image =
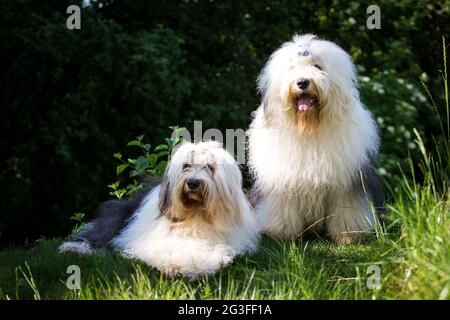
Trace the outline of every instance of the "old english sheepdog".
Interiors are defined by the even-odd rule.
[[[242,189],[242,177],[238,165],[230,154],[223,149],[219,143],[212,141],[194,144],[190,143],[183,143],[173,155],[160,184],[143,190],[129,200],[113,200],[103,203],[99,208],[99,216],[84,227],[76,237],[60,246],[60,251],[69,251],[87,254],[92,254],[97,248],[108,247],[118,249],[127,257],[140,260],[170,276],[179,274],[192,278],[216,272],[220,267],[230,264],[235,256],[255,250],[259,238],[257,224],[253,211]]]
[[[315,232],[322,231],[331,239],[339,243],[350,243],[361,240],[373,232],[376,219],[375,208],[381,209],[383,205],[383,195],[382,188],[374,167],[379,147],[378,128],[371,114],[360,101],[355,68],[349,55],[337,45],[309,34],[295,37],[273,53],[258,78],[258,88],[262,96],[262,103],[254,113],[249,132],[249,166],[255,177],[254,196],[257,215],[262,229],[272,235],[289,239],[296,238],[309,231]]]

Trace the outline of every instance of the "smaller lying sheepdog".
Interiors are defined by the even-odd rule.
[[[91,255],[97,248],[108,247],[118,249],[127,257],[140,260],[170,276],[181,274],[190,278],[195,278],[201,275],[214,273],[222,266],[230,264],[235,256],[254,251],[259,238],[257,226],[251,207],[242,190],[242,178],[238,165],[230,154],[223,149],[219,143],[212,142],[190,143],[183,143],[174,154],[159,185],[142,190],[129,200],[113,200],[103,203],[98,210],[99,216],[84,227],[72,241],[64,243],[59,248],[61,252],[68,251]]]
[[[380,182],[374,169],[379,147],[379,139],[377,126],[371,114],[360,101],[355,68],[349,55],[334,43],[319,39],[313,35],[296,36],[273,53],[260,74],[258,84],[262,99],[261,105],[255,112],[249,132],[249,165],[255,176],[256,212],[263,230],[275,236],[291,239],[301,236],[305,231],[324,232],[335,242],[348,243],[363,240],[374,231],[375,219],[370,203],[382,211],[383,203],[383,194]]]

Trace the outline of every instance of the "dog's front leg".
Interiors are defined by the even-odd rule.
[[[287,193],[278,193],[274,192],[267,195],[256,208],[258,222],[262,231],[277,238],[286,239],[295,239],[300,236],[304,228],[304,216],[303,211],[305,210],[302,205],[301,201],[299,202],[297,196]]]

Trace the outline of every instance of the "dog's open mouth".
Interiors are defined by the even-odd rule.
[[[203,198],[201,193],[199,192],[183,192],[182,199],[183,204],[188,207],[191,207],[197,205],[202,205],[203,203]]]
[[[299,96],[296,101],[296,105],[299,112],[306,112],[312,109],[315,105],[315,100],[312,96],[305,94],[303,94]]]

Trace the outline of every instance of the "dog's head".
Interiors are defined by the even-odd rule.
[[[285,121],[287,117],[298,129],[300,134],[311,134],[318,128],[322,121],[340,121],[352,106],[353,99],[358,98],[354,66],[349,55],[337,45],[331,42],[319,39],[313,35],[294,36],[292,41],[285,43],[276,51],[272,55],[258,78],[258,87],[263,97],[263,103],[267,121],[277,120]]]
[[[242,177],[237,164],[231,155],[221,147],[219,143],[211,141],[193,144],[189,143],[182,144],[174,153],[164,175],[160,196],[160,207],[161,213],[176,221],[182,221],[194,215],[201,214],[205,220],[211,221],[216,215],[238,213],[238,203],[241,199]]]

